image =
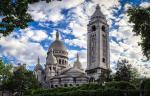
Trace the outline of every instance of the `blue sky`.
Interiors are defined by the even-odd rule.
[[[91,0],[62,0],[61,2],[57,1],[54,1],[48,4],[44,2],[44,1],[29,5],[28,12],[34,20],[34,22],[29,23],[29,27],[23,30],[19,29],[14,30],[12,34],[6,37],[1,37],[0,44],[0,57],[6,62],[10,62],[16,65],[19,63],[26,63],[28,69],[33,69],[37,61],[37,57],[39,56],[41,60],[41,64],[43,65],[45,64],[46,54],[50,44],[55,40],[55,34],[57,30],[61,33],[61,39],[65,44],[68,50],[69,54],[69,62],[71,66],[75,58],[77,52],[79,52],[80,58],[84,68],[86,68],[86,46],[87,42],[86,41],[87,26],[90,16],[94,13],[96,4],[100,5],[102,11],[106,17],[110,28],[109,32],[111,61],[111,65],[112,71],[115,67],[115,65],[119,58],[128,58],[133,67],[137,68],[140,73],[144,76],[145,75],[149,76],[150,72],[149,68],[150,68],[149,62],[143,62],[144,57],[142,54],[141,47],[136,43],[140,41],[140,37],[133,36],[132,28],[132,24],[128,24],[128,17],[126,12],[129,7],[134,6],[139,6],[146,7],[150,6],[150,1],[148,0]]]

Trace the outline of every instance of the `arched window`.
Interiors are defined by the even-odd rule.
[[[72,84],[69,85],[72,86]]]
[[[61,59],[59,59],[59,64],[61,64]]]
[[[67,84],[64,84],[64,87],[67,87]]]
[[[93,30],[91,31],[96,31],[96,26],[94,24],[91,29]]]
[[[56,89],[58,86],[59,85],[55,85]]]
[[[105,58],[102,58],[103,63],[105,63]]]
[[[62,60],[62,64],[64,64],[64,60]]]
[[[102,29],[102,31],[105,32],[106,30],[105,26],[103,24]]]
[[[76,82],[76,78],[74,76],[73,80],[75,84]]]
[[[61,83],[61,78],[59,78],[59,83]]]
[[[90,82],[94,82],[95,80],[92,76],[89,81]]]

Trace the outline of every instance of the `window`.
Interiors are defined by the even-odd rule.
[[[105,32],[106,30],[105,26],[103,24],[102,29],[102,31]]]
[[[74,76],[73,80],[75,84],[76,82],[76,78]]]
[[[105,62],[105,58],[102,58],[102,62],[106,63]]]
[[[58,86],[59,85],[55,85],[56,89]]]
[[[56,70],[56,67],[53,67],[53,70]]]
[[[61,64],[61,60],[59,58],[59,64]]]
[[[62,64],[64,64],[64,60],[62,60]]]
[[[67,84],[64,84],[64,87],[67,87]]]
[[[92,31],[96,31],[96,26],[94,24],[92,27]]]
[[[61,83],[61,78],[59,78],[59,83]]]

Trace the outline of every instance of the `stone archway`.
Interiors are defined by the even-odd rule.
[[[90,77],[89,81],[90,83],[95,82],[95,78],[94,77]]]

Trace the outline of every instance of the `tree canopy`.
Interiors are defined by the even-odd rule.
[[[118,60],[116,69],[116,73],[114,77],[115,80],[118,81],[128,81],[133,80],[139,76],[139,75],[136,69],[131,66],[132,65],[128,63],[130,62],[126,59],[120,59],[122,60]]]
[[[141,42],[139,42],[139,45],[141,45],[143,53],[147,58],[147,60],[150,60],[150,5],[148,8],[138,7],[133,7],[128,9],[129,22],[132,23],[133,23],[133,32],[137,35],[141,36]]]
[[[0,13],[2,17],[3,15],[2,20],[0,23],[0,33],[1,33],[5,36],[6,36],[12,32],[15,28],[19,28],[23,29],[27,27],[28,26],[28,22],[31,22],[32,20],[31,16],[27,13],[28,5],[28,1],[26,0],[15,0],[15,3],[14,1],[13,3],[14,0],[0,0]]]
[[[11,72],[12,68],[12,65],[8,64],[4,64],[4,63],[1,59],[0,61],[0,84],[2,84],[6,82],[7,82],[10,77],[11,75],[12,77],[12,70]]]
[[[39,88],[39,83],[35,77],[35,76],[32,71],[26,70],[26,68],[22,65],[18,67],[14,70],[13,74],[14,75],[10,77],[8,81],[3,84],[3,88],[7,90],[9,90],[14,94],[18,94],[17,96],[19,95],[20,96],[19,94],[21,94],[25,92],[27,90]]]

